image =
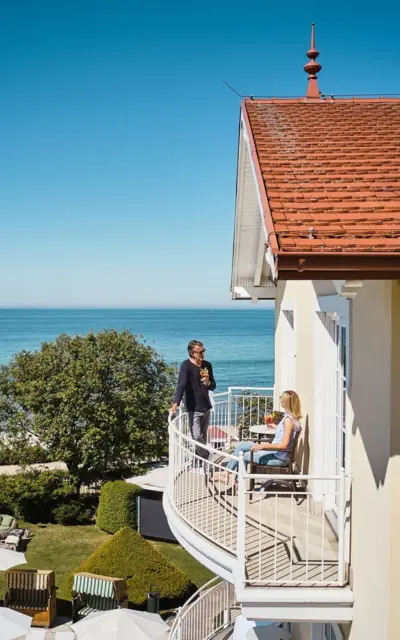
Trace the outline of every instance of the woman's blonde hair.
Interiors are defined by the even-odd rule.
[[[301,405],[300,400],[298,395],[295,391],[287,390],[282,393],[280,400],[282,406],[293,418],[298,420],[302,417],[301,412]]]

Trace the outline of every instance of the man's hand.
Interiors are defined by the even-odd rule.
[[[176,414],[178,408],[178,404],[176,403],[174,403],[171,408],[170,411],[172,414]]]

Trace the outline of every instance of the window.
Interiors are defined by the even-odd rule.
[[[338,625],[334,623],[327,623],[319,624],[314,623],[312,626],[312,640],[343,640],[343,636]]]
[[[323,628],[323,640],[341,640],[343,636],[342,635],[338,626],[337,624],[333,625],[328,623],[324,623]]]

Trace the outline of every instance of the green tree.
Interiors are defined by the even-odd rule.
[[[167,412],[172,400],[175,371],[151,348],[128,331],[107,330],[82,336],[61,335],[53,342],[43,343],[39,351],[23,351],[13,357],[9,364],[0,367],[0,427],[8,443],[20,443],[26,440],[37,443],[48,451],[51,458],[63,460],[78,483],[90,478],[101,478],[146,460],[155,459],[166,453],[168,436],[166,426]]]

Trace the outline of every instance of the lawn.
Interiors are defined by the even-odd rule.
[[[72,571],[110,536],[102,532],[95,525],[83,526],[72,526],[68,527],[53,524],[37,525],[26,523],[20,523],[20,527],[29,528],[33,536],[28,546],[26,554],[28,563],[20,568],[53,569],[56,575],[57,595],[58,600],[71,601],[71,595],[67,589],[64,578]],[[162,542],[152,542],[158,551],[172,563],[186,573],[194,584],[199,587],[212,578],[213,574],[204,567],[179,545]],[[0,599],[4,597],[4,574],[0,570]]]
[[[19,523],[20,527],[29,528],[33,536],[28,545],[26,556],[28,563],[20,568],[52,569],[56,572],[57,598],[70,601],[71,594],[63,590],[64,577],[73,570],[84,560],[101,544],[106,540],[109,536],[92,525],[67,527],[53,524],[37,525],[26,523]],[[0,597],[4,598],[4,574],[0,571]]]

